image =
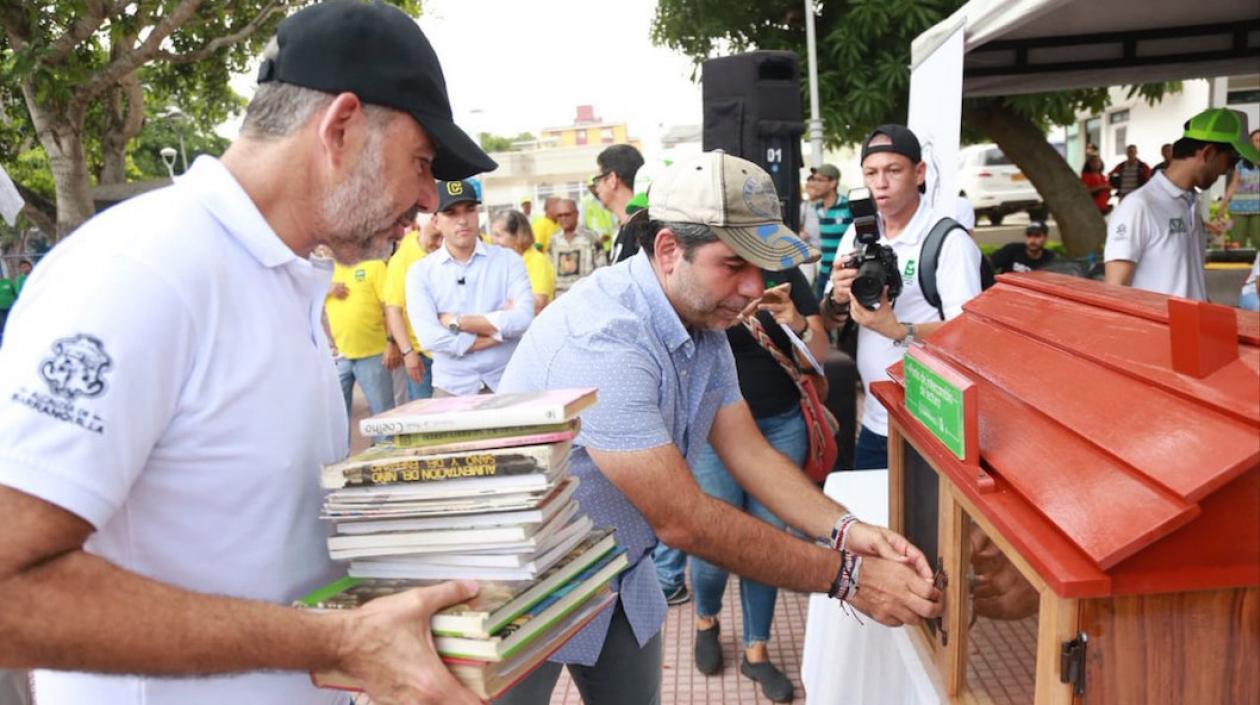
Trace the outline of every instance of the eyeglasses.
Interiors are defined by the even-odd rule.
[[[592,177],[590,181],[590,186],[593,187],[599,183],[610,174],[613,173],[610,171],[606,171]]]

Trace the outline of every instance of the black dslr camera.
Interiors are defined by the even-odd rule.
[[[848,197],[858,249],[845,266],[859,271],[851,286],[852,296],[867,309],[878,308],[884,286],[888,286],[888,299],[891,304],[902,291],[902,281],[895,252],[891,247],[879,244],[880,235],[875,205],[867,188],[856,188],[849,191]]]

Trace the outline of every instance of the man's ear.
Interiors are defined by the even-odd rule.
[[[323,149],[325,158],[334,170],[342,168],[356,142],[364,139],[364,135],[358,134],[365,128],[366,120],[362,104],[355,94],[347,92],[338,95],[318,117],[317,137]]]
[[[915,166],[916,176],[916,185],[924,185],[926,180],[927,163],[923,161],[919,161]]]
[[[663,273],[670,274],[677,265],[683,254],[683,248],[670,228],[662,228],[656,235],[654,239],[653,256]]]

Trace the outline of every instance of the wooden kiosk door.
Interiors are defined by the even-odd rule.
[[[949,702],[972,705],[1071,705],[1076,701],[1072,684],[1060,680],[1061,646],[1079,635],[1079,607],[1076,600],[1059,597],[943,473],[934,468],[927,458],[893,421],[889,429],[890,526],[926,552],[935,569],[944,569],[946,609],[941,619],[915,627],[913,635],[921,654],[927,655]],[[1015,613],[996,618],[974,613],[972,549],[973,540],[982,545],[981,557],[998,553],[1031,589],[1031,601]]]

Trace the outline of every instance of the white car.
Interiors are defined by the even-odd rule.
[[[977,216],[984,215],[992,225],[1000,225],[1005,215],[1016,212],[1032,210],[1034,215],[1044,216],[1044,206],[1040,195],[1024,173],[1006,157],[996,145],[990,143],[964,147],[960,152],[959,186],[961,195],[966,197],[972,205]],[[1063,146],[1055,143],[1055,147],[1062,155]]]

